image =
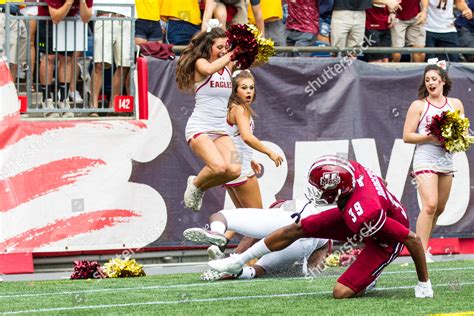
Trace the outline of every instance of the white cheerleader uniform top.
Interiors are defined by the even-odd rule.
[[[231,136],[237,151],[238,157],[241,164],[241,173],[238,178],[226,183],[226,186],[237,186],[242,184],[246,182],[248,178],[254,175],[253,169],[251,167],[251,162],[253,155],[253,149],[244,142],[241,137],[239,128],[237,124],[232,124],[227,119],[227,130],[229,135]],[[253,118],[250,118],[250,126],[252,134],[255,128]]]
[[[415,175],[423,173],[451,174],[454,170],[452,158],[452,154],[448,153],[440,144],[434,143],[423,143],[421,144],[417,144],[414,158],[413,167]],[[438,107],[430,103],[427,98],[425,100],[423,113],[419,122],[417,130],[417,133],[426,135],[428,134],[427,127],[430,124],[433,117],[447,111],[453,110],[455,108],[448,103],[448,98],[446,97],[445,105]]]
[[[194,136],[201,133],[226,135],[226,118],[228,101],[232,91],[231,73],[226,65],[222,70],[214,73],[201,82],[195,84],[194,90],[195,94],[195,106],[193,112],[186,125],[186,140],[189,141]]]

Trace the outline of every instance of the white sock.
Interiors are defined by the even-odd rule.
[[[266,239],[262,239],[256,243],[251,247],[244,252],[242,254],[238,255],[243,262],[247,262],[252,259],[262,257],[262,256],[271,252],[266,245],[264,241]]]
[[[255,278],[256,272],[254,268],[252,267],[247,266],[243,267],[242,273],[238,276],[238,279],[251,279]]]
[[[226,227],[224,223],[219,221],[215,221],[211,223],[210,224],[210,230],[214,232],[218,232],[219,233],[224,234],[226,230]]]

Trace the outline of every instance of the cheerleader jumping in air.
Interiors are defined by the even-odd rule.
[[[206,164],[197,175],[188,177],[186,190],[184,194],[184,200],[185,206],[196,211],[200,210],[204,193],[207,189],[226,183],[239,177],[241,170],[240,164],[232,161],[236,150],[231,138],[227,133],[226,120],[228,99],[232,92],[231,74],[235,67],[234,63],[236,50],[227,51],[227,39],[225,31],[218,27],[214,27],[212,21],[206,31],[200,32],[194,36],[190,43],[183,51],[177,64],[176,80],[179,88],[193,93],[195,97],[195,107],[191,116],[188,120],[185,133],[186,139],[193,153]]]

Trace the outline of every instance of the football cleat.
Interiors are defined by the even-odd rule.
[[[227,238],[223,235],[219,233],[210,231],[202,228],[190,228],[183,231],[183,236],[188,240],[198,243],[208,243],[219,246],[225,246],[227,243]]]
[[[415,287],[415,296],[418,298],[433,298],[433,291],[432,286],[430,280],[426,281],[428,282],[419,282]]]
[[[219,272],[215,270],[209,269],[204,271],[201,275],[201,280],[208,281],[212,281],[227,280],[236,279],[238,276],[238,274],[233,274],[225,272]]]
[[[225,254],[221,251],[219,247],[215,245],[211,245],[207,250],[208,256],[209,256],[209,260],[216,260],[223,259],[225,256]]]
[[[219,272],[226,272],[230,274],[235,274],[239,273],[244,265],[244,262],[241,260],[239,255],[235,255],[227,258],[222,259],[218,260],[213,260],[208,262],[208,266],[212,269],[213,269]]]
[[[200,210],[202,206],[203,196],[204,196],[204,192],[202,191],[193,184],[193,180],[197,177],[193,176],[189,176],[187,181],[187,185],[186,189],[184,193],[184,203],[186,207],[191,209],[196,212]]]
[[[371,283],[367,286],[364,292],[366,294],[375,290],[378,279],[378,278],[376,279]]]

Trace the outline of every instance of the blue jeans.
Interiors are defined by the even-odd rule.
[[[166,37],[166,41],[168,44],[179,45],[188,45],[190,41],[194,34],[200,31],[200,27],[191,23],[181,20],[168,20],[167,25]]]
[[[474,33],[472,32],[468,29],[464,27],[460,27],[462,28],[458,28],[459,41],[460,47],[473,48],[474,46]],[[467,61],[470,62],[474,62],[474,54],[463,54]]]
[[[442,33],[438,33],[426,31],[426,47],[459,47],[458,33],[456,32]],[[459,62],[459,54],[427,54],[427,59],[436,57],[440,60],[444,60],[447,59],[452,62]]]
[[[297,46],[295,47],[301,46],[305,47],[306,46],[314,46],[316,39],[316,34],[302,32],[295,30],[287,30],[287,46]],[[299,57],[297,56],[310,57],[311,55],[311,53],[310,53],[291,52],[293,53],[288,53],[289,58],[290,57]]]

